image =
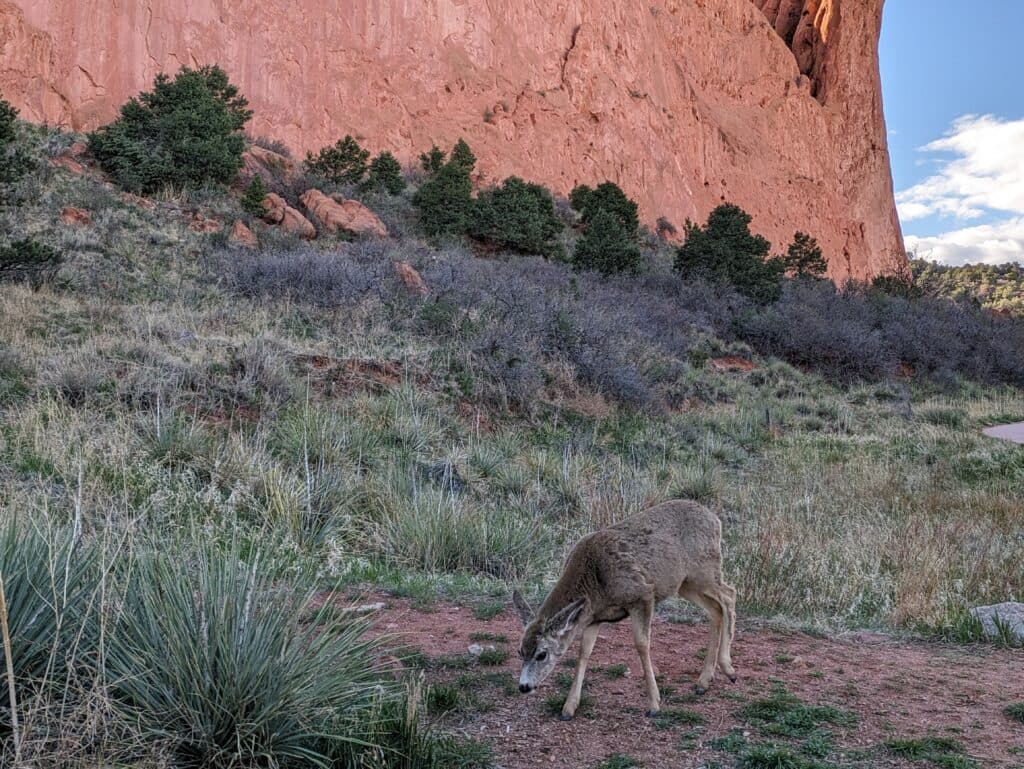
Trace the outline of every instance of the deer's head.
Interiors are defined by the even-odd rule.
[[[583,599],[578,599],[552,615],[547,617],[535,614],[523,597],[516,590],[513,594],[513,603],[524,625],[524,632],[519,651],[522,662],[519,690],[524,693],[532,692],[548,677],[561,657],[571,645],[580,629],[580,620],[587,602]]]

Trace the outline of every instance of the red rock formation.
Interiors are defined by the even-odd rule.
[[[315,239],[317,234],[315,227],[296,209],[288,205],[285,199],[275,193],[268,193],[265,198],[264,205],[266,212],[264,220],[271,224],[279,225],[287,231],[309,240]]]
[[[258,248],[259,244],[258,239],[249,227],[241,220],[236,220],[233,225],[228,239],[231,244],[246,248]]]
[[[108,121],[126,98],[149,86],[157,71],[217,62],[229,72],[256,109],[251,132],[281,139],[297,151],[316,149],[350,132],[373,150],[390,149],[407,162],[434,142],[449,146],[461,135],[470,142],[489,181],[515,173],[566,193],[574,184],[613,179],[639,200],[645,221],[701,219],[721,200],[731,200],[754,214],[754,226],[782,250],[797,228],[817,236],[829,258],[832,277],[866,277],[905,268],[905,255],[893,201],[879,84],[877,45],[883,0],[419,0],[359,0],[338,4],[315,0],[140,0],[130,3],[95,0],[0,0],[0,89],[28,118],[85,129]]]
[[[388,236],[387,228],[375,214],[358,201],[346,199],[340,195],[327,196],[319,190],[311,189],[300,195],[300,202],[320,223],[327,232],[345,231],[358,236],[369,236],[383,238]]]

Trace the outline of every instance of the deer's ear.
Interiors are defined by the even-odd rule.
[[[518,590],[514,590],[512,594],[512,602],[514,607],[524,626],[530,624],[534,617],[534,612],[528,603]]]
[[[578,599],[551,617],[545,625],[545,631],[561,636],[569,632],[579,620],[586,603],[584,599]]]

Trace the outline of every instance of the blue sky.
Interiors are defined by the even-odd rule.
[[[1024,53],[1019,39],[1024,29],[1024,0],[887,0],[882,36],[881,55],[884,98],[897,200],[908,246],[920,256],[950,263],[1024,261]]]

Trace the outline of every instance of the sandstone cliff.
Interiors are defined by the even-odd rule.
[[[564,193],[577,183],[614,179],[638,199],[648,223],[663,215],[678,226],[687,218],[701,219],[721,200],[735,201],[755,215],[755,226],[781,250],[798,228],[817,236],[828,254],[833,278],[866,277],[903,268],[906,259],[893,201],[877,57],[882,0],[355,0],[0,0],[0,91],[30,119],[86,129],[108,121],[126,98],[149,86],[156,72],[218,62],[242,88],[255,110],[252,132],[282,139],[298,151],[313,150],[350,132],[373,150],[390,149],[407,161],[434,142],[449,146],[461,135],[471,143],[489,180],[515,173]]]

